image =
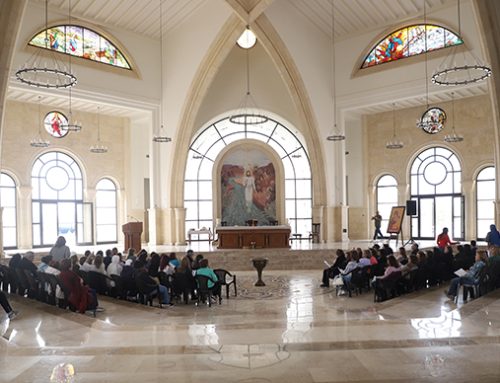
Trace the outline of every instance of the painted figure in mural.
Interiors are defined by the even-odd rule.
[[[247,212],[250,212],[253,204],[253,194],[256,189],[255,186],[255,179],[252,174],[250,170],[247,170],[243,181],[245,189],[245,196],[246,206]]]

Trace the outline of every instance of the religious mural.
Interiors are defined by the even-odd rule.
[[[276,193],[275,170],[273,163],[263,151],[257,149],[247,150],[240,149],[233,152],[224,158],[221,173],[221,203],[222,209],[221,220],[226,222],[230,226],[239,225],[243,227],[248,219],[257,220],[259,225],[268,225],[276,220]]]

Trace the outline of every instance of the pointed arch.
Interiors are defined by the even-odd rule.
[[[442,26],[434,24],[413,24],[401,28],[388,34],[378,41],[376,45],[370,49],[369,53],[364,58],[360,69],[362,69],[405,58],[415,56],[423,53],[463,44],[463,39],[455,33],[448,29]]]

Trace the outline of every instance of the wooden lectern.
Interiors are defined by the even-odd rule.
[[[125,242],[124,246],[126,252],[130,248],[134,248],[137,254],[141,249],[141,236],[143,229],[143,222],[128,222],[122,226],[122,231],[124,235]]]

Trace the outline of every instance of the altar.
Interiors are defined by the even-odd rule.
[[[276,226],[221,226],[216,228],[216,232],[218,236],[218,248],[222,249],[263,248],[289,248],[289,241],[291,230],[289,226],[285,225],[278,225]]]

